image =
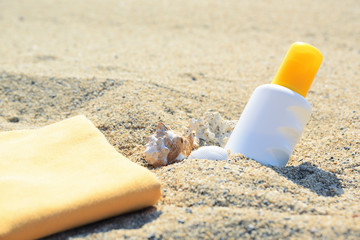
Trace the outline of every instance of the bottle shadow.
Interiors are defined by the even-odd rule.
[[[287,178],[298,185],[302,186],[310,190],[320,196],[330,197],[341,196],[344,192],[340,181],[335,174],[321,169],[314,165],[308,162],[307,162],[297,166],[273,167],[270,167],[279,174]]]
[[[92,234],[99,233],[104,233],[109,232],[113,230],[128,229],[138,229],[146,224],[151,222],[157,219],[163,212],[159,211],[154,207],[150,207],[145,209],[121,215],[110,218],[96,222],[62,232],[46,237],[39,239],[40,240],[58,240],[74,238],[81,237],[85,237]]]

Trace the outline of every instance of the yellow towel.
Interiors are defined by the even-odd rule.
[[[160,185],[154,174],[148,170],[132,162],[117,152],[106,140],[99,130],[87,119],[83,116],[78,116],[39,129],[2,132],[0,134],[0,240],[17,239],[31,239],[38,238],[104,218],[154,205],[161,195]]]

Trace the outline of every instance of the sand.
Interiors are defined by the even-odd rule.
[[[43,0],[3,0],[0,5],[0,131],[39,127],[79,114],[85,114],[98,127],[117,150],[133,161],[150,169],[162,182],[163,198],[152,208],[116,217],[51,236],[45,239],[185,239],[292,238],[303,239],[314,238],[331,239],[340,238],[360,239],[360,93],[360,35],[359,29],[360,4],[358,0],[286,1],[163,1],[159,0],[147,1],[94,1],[67,0],[54,2]],[[289,46],[296,41],[304,41],[318,47],[325,57],[307,98],[313,108],[313,114],[287,166],[279,168],[263,166],[240,155],[234,155],[226,162],[203,160],[187,160],[157,169],[147,165],[142,154],[146,137],[152,133],[160,120],[177,130],[188,125],[189,119],[202,117],[207,110],[216,110],[226,119],[237,120],[253,90],[259,85],[271,82]]]

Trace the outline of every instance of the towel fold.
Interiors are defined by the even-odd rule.
[[[161,196],[160,184],[152,172],[132,162],[115,150],[96,127],[87,119],[83,116],[78,116],[38,129],[0,132],[0,240],[17,239],[31,239],[43,237],[64,230],[112,216],[154,205]]]

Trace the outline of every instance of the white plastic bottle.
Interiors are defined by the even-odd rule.
[[[225,148],[230,150],[231,154],[240,153],[265,165],[282,166],[286,165],[311,115],[311,107],[305,97],[320,66],[322,61],[322,54],[314,47],[305,43],[297,42],[292,45],[288,51],[272,83],[263,85],[255,89],[227,143]]]

